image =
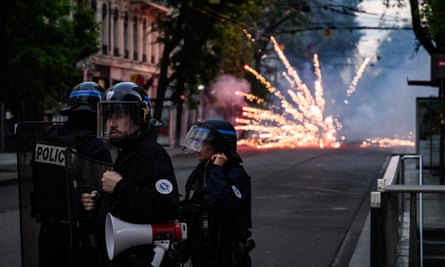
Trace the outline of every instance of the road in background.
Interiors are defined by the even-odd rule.
[[[253,179],[253,196],[254,236],[258,247],[253,251],[254,267],[276,266],[347,266],[354,250],[369,210],[369,192],[381,172],[389,154],[387,151],[366,149],[341,149],[337,150],[283,150],[258,153],[246,158],[246,167]]]

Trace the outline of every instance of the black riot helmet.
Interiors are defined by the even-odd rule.
[[[84,81],[84,82],[77,84],[72,90],[69,97],[69,102],[67,107],[61,110],[61,115],[70,115],[74,112],[84,112],[97,113],[97,104],[100,100],[104,92],[104,90],[101,86],[94,82],[90,81]]]
[[[227,157],[239,162],[243,162],[237,151],[237,138],[236,131],[231,123],[225,120],[219,119],[208,119],[201,122],[196,123],[192,125],[183,141],[183,145],[186,149],[198,152],[200,151],[204,143],[209,143],[213,145],[218,152],[223,152]]]
[[[114,85],[107,90],[100,102],[98,118],[98,134],[100,138],[120,139],[130,137],[135,137],[148,129],[152,121],[150,113],[150,100],[144,89],[132,82],[121,82]],[[125,130],[119,135],[113,136],[113,133],[110,133],[110,126],[113,118],[122,118],[127,117],[132,121],[131,128],[119,130]]]

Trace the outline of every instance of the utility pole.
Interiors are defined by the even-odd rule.
[[[445,112],[445,94],[444,90],[445,90],[444,86],[445,76],[445,54],[433,54],[431,57],[431,79],[433,83],[438,84],[439,88],[440,109],[440,154],[439,158],[440,162],[440,183],[442,186],[445,182],[444,179],[445,172],[444,168],[444,163],[445,129],[445,120],[444,116]]]
[[[440,109],[440,137],[439,162],[440,184],[444,185],[445,181],[444,177],[445,173],[444,159],[445,141],[445,86],[445,49],[442,49],[442,40],[430,34],[429,29],[421,23],[421,18],[418,0],[410,0],[411,13],[413,29],[416,37],[420,43],[431,56],[431,81],[408,81],[408,85],[428,85],[440,88],[439,89]]]

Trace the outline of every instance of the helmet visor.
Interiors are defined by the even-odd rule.
[[[183,141],[183,145],[186,149],[197,152],[200,152],[204,143],[209,141],[209,137],[211,133],[212,130],[208,128],[198,125],[193,125],[189,130],[186,135]]]
[[[98,114],[98,137],[109,139],[118,139],[138,136],[140,132],[142,122],[143,122],[142,114],[139,102],[107,101],[99,103]]]

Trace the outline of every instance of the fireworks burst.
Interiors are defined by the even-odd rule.
[[[360,147],[385,147],[404,146],[413,147],[415,146],[415,142],[408,139],[390,138],[367,138],[367,139],[363,141],[360,145]]]
[[[340,122],[331,115],[325,116],[325,101],[323,96],[324,90],[322,84],[322,75],[317,53],[313,56],[315,80],[313,93],[302,81],[297,73],[281,50],[275,38],[271,36],[271,41],[278,56],[285,67],[286,71],[282,73],[283,77],[287,80],[290,86],[285,95],[271,84],[265,77],[249,66],[245,65],[245,70],[250,73],[259,81],[263,84],[268,91],[278,99],[278,105],[274,105],[267,108],[244,107],[242,117],[237,119],[237,130],[244,131],[248,136],[244,139],[240,139],[239,144],[244,144],[258,148],[281,148],[285,147],[289,148],[302,147],[332,147],[337,148],[341,145],[337,140],[336,136],[337,132],[342,126]],[[257,104],[265,101],[249,95],[246,99]],[[360,76],[356,76],[354,87]],[[363,72],[364,68],[360,71]]]

